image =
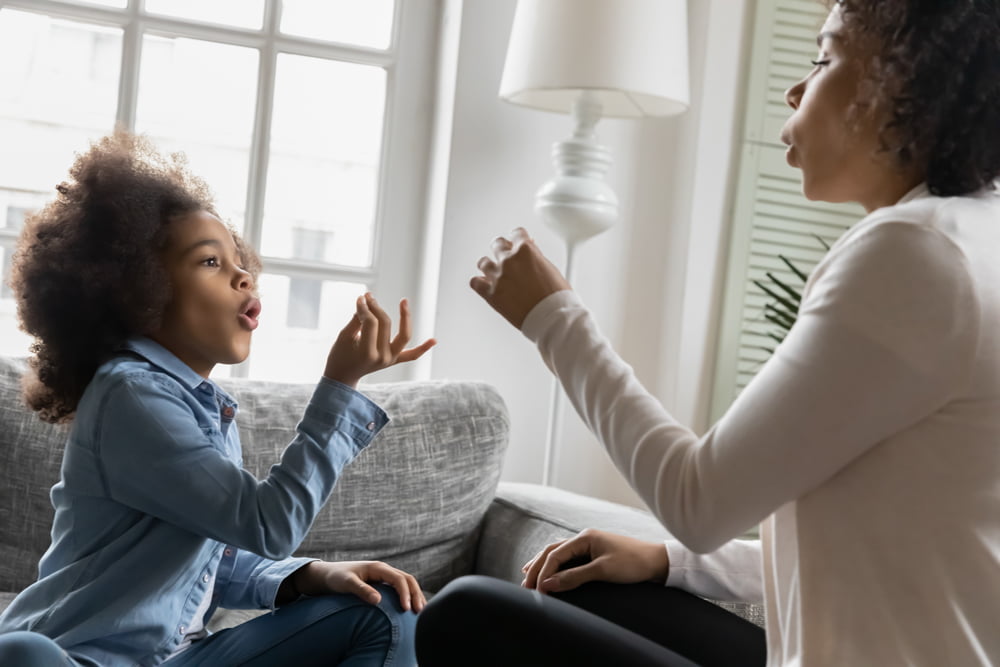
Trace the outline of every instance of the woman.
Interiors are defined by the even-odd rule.
[[[594,531],[546,548],[526,565],[525,587],[545,594],[600,580],[623,583],[657,580],[710,598],[763,596],[767,623],[767,662],[771,665],[1000,665],[1000,466],[1000,198],[993,189],[1000,165],[1000,4],[995,1],[845,0],[835,3],[818,37],[819,55],[811,72],[785,94],[793,112],[782,132],[790,164],[802,171],[804,195],[812,200],[860,202],[870,213],[839,240],[813,273],[805,289],[798,321],[774,355],[711,431],[700,438],[672,418],[643,388],[601,335],[578,297],[522,229],[496,241],[470,284],[486,301],[535,343],[576,407],[624,475],[677,540],[656,546]],[[565,604],[511,593],[499,582],[471,581],[445,588],[418,620],[418,658],[422,666],[452,664],[456,646],[435,642],[443,623],[462,619],[461,632],[477,637],[477,655],[514,654],[525,632],[546,638],[539,649],[520,648],[521,664],[596,664],[595,651],[622,656],[615,664],[691,664],[664,645],[703,665],[718,659],[713,646],[730,642],[728,620],[698,646],[681,649],[620,615],[614,619],[653,639],[659,647],[586,614],[575,624],[563,623]],[[662,626],[682,622],[691,600],[679,610],[662,605]],[[506,628],[485,632],[499,622],[492,607],[519,608]],[[734,539],[760,523],[760,547]],[[754,664],[754,641],[745,642],[746,660],[729,658],[731,664]],[[647,659],[629,653],[640,646],[649,651]],[[587,607],[602,615],[600,599]]]

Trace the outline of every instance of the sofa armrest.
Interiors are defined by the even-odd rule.
[[[572,536],[586,528],[596,528],[651,541],[659,541],[670,537],[667,532],[651,514],[645,511],[551,487],[522,483],[500,482],[496,495],[485,516],[477,552],[475,572],[517,583],[522,580],[521,566],[549,543]]]
[[[549,543],[572,536],[586,528],[595,528],[650,541],[660,541],[670,538],[669,534],[653,515],[647,511],[554,488],[533,484],[500,482],[497,494],[486,513],[480,536],[475,567],[476,573],[519,583],[523,580],[522,565]],[[765,623],[762,605],[739,602],[713,602],[762,627]]]

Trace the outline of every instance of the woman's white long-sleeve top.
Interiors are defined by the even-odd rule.
[[[632,370],[613,350],[576,294],[567,290],[550,295],[533,309],[521,328],[562,383],[575,408],[652,511],[689,552],[673,547],[674,581],[707,595],[750,595],[761,586],[766,610],[769,666],[1000,665],[1000,225],[1000,197],[991,190],[967,197],[938,198],[921,185],[893,206],[876,210],[844,234],[810,276],[795,327],[718,423],[702,438],[675,420],[637,381]],[[761,563],[746,543],[726,544],[760,523]],[[741,564],[761,577],[742,582],[731,570]]]

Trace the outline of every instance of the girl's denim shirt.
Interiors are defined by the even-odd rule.
[[[324,378],[318,384],[288,447],[263,481],[243,469],[235,401],[213,382],[200,376],[163,347],[148,338],[130,339],[121,355],[100,366],[79,404],[64,452],[60,479],[50,494],[55,511],[51,545],[39,564],[39,580],[21,593],[0,618],[0,632],[29,629],[51,637],[81,663],[113,667],[120,665],[155,665],[166,659],[182,642],[211,584],[211,602],[205,622],[217,608],[273,608],[280,582],[311,559],[291,558],[345,468],[389,420],[380,408],[354,389]]]

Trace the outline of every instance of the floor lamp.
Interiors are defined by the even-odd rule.
[[[688,107],[687,0],[518,0],[511,32],[499,94],[505,101],[542,110],[571,114],[574,126],[572,136],[552,146],[555,175],[537,191],[535,209],[542,220],[556,231],[566,243],[565,274],[572,284],[574,255],[577,244],[612,227],[618,219],[618,198],[604,178],[611,163],[610,151],[598,143],[595,128],[601,117],[667,116],[682,112]],[[543,473],[543,484],[552,485],[561,424],[561,388],[557,379],[553,382]]]

